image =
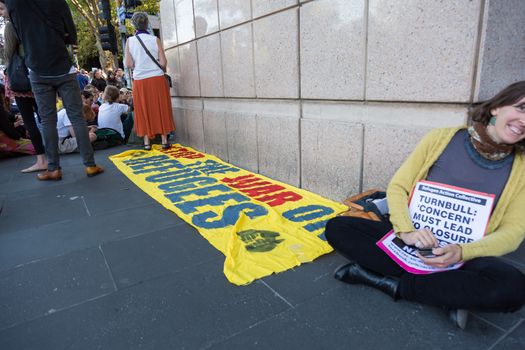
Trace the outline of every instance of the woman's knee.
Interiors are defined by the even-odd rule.
[[[486,297],[488,302],[499,307],[504,312],[515,312],[522,308],[525,304],[525,275],[515,267],[508,265],[503,271],[500,266],[497,277],[493,274],[489,277],[493,283],[493,288],[488,289]]]
[[[334,217],[327,222],[325,229],[325,236],[328,242],[331,243],[335,241],[340,234],[344,229],[342,228],[343,224],[343,217]]]
[[[522,308],[525,304],[525,275],[516,268],[513,273],[508,275],[508,280],[506,286],[507,294],[507,312],[513,312],[517,311]]]

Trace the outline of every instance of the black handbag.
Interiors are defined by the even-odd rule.
[[[152,55],[146,47],[145,45],[138,35],[135,35],[141,46],[142,46],[146,53],[151,59],[161,70],[165,71],[165,70],[160,64]],[[165,77],[170,88],[172,87],[172,81],[171,77],[167,74],[164,74],[164,78]]]
[[[19,54],[15,52],[12,57],[7,67],[6,72],[9,82],[9,87],[12,91],[17,92],[26,92],[31,91],[31,86],[28,75],[29,74],[27,66],[26,66],[23,58]]]

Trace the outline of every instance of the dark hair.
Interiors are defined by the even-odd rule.
[[[508,86],[502,90],[492,98],[472,105],[468,113],[469,120],[480,122],[485,125],[488,125],[489,121],[492,117],[491,110],[501,107],[515,104],[525,96],[525,81],[519,81]]]
[[[119,89],[116,87],[112,85],[107,85],[104,91],[104,98],[109,104],[113,103],[117,101],[119,97]]]
[[[94,96],[92,92],[88,90],[83,90],[82,92],[81,90],[81,95],[86,99],[93,98]]]
[[[474,121],[482,123],[484,125],[488,125],[490,120],[493,116],[491,113],[492,110],[500,107],[510,106],[516,103],[520,100],[525,97],[525,81],[519,81],[508,86],[502,90],[491,99],[474,104],[469,108],[468,115],[469,122]],[[515,145],[517,150],[524,152],[525,150],[525,140],[522,140]]]

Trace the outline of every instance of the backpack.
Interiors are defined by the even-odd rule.
[[[100,150],[120,145],[124,144],[124,141],[122,137],[119,132],[111,128],[101,128],[96,131],[97,139],[93,142],[92,146],[94,150]]]

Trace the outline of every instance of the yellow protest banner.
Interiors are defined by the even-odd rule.
[[[237,285],[243,285],[270,274],[284,271],[332,251],[331,247],[324,238],[324,229],[327,221],[348,207],[317,195],[245,170],[224,162],[217,158],[180,145],[175,145],[170,149],[165,151],[156,146],[153,151],[131,150],[109,157],[119,170],[144,191],[195,228],[217,249],[225,255],[224,272],[230,282]]]

